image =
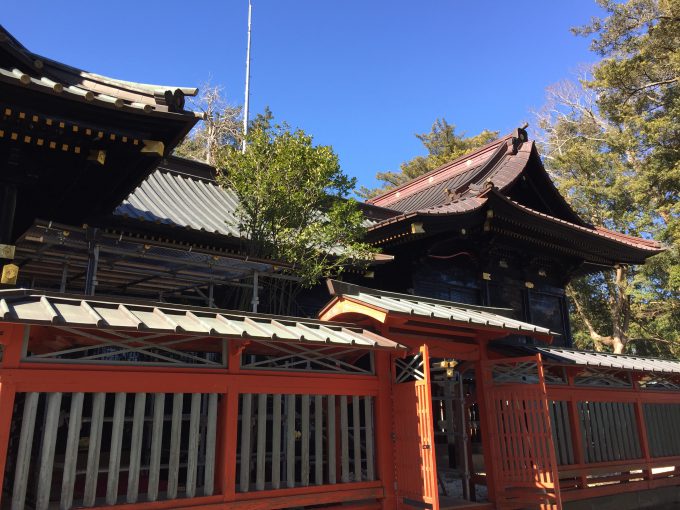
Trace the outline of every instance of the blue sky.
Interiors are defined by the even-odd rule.
[[[339,155],[343,169],[366,186],[375,185],[375,172],[398,169],[400,163],[424,151],[414,133],[427,132],[436,117],[443,117],[470,135],[487,128],[507,133],[531,117],[531,110],[542,106],[546,86],[573,75],[578,66],[595,61],[587,40],[572,35],[568,29],[600,14],[594,0],[537,0],[520,2],[453,0],[253,0],[253,28],[251,112],[257,113],[269,105],[278,120],[284,120],[313,134],[317,143],[331,144]],[[243,102],[247,0],[137,1],[119,0],[100,11],[96,2],[75,0],[64,2],[4,0],[0,22],[33,52],[97,73],[140,82],[192,86],[208,81],[223,86],[230,102]]]

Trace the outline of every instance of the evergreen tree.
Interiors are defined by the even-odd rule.
[[[622,266],[574,281],[568,290],[572,300],[575,337],[581,346],[657,355],[677,355],[680,332],[680,0],[631,0],[621,3],[610,0],[598,0],[608,16],[592,20],[587,26],[575,29],[575,33],[593,38],[592,49],[603,58],[577,83],[563,83],[548,89],[548,105],[539,115],[539,124],[544,136],[543,152],[547,168],[574,207],[590,222],[638,236],[653,237],[666,243],[669,249],[640,268]]]

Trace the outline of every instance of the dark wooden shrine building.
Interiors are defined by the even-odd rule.
[[[640,264],[663,249],[657,241],[632,237],[588,224],[570,207],[555,187],[543,166],[534,142],[528,140],[526,130],[519,130],[369,201],[372,205],[384,208],[382,220],[370,228],[369,239],[395,257],[395,262],[376,271],[374,287],[465,303],[512,308],[513,317],[545,326],[557,334],[554,344],[571,346],[568,315],[564,294],[565,284],[574,276],[613,267],[618,264]]]
[[[572,350],[564,287],[573,276],[621,264],[638,264],[662,250],[661,244],[589,225],[572,210],[550,181],[535,147],[522,129],[362,205],[370,239],[384,250],[367,271],[297,294],[284,261],[253,260],[243,255],[245,240],[236,226],[237,195],[218,186],[211,166],[171,156],[171,151],[198,119],[183,103],[196,89],[131,83],[85,72],[31,53],[0,26],[0,255],[3,271],[0,307],[0,508],[26,508],[237,509],[330,508],[337,509],[466,508],[470,509],[591,508],[606,498],[621,508],[640,508],[647,502],[680,502],[680,446],[675,431],[680,423],[680,363]]]

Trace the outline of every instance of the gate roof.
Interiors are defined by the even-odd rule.
[[[513,319],[505,315],[512,313],[512,309],[485,307],[404,294],[381,291],[336,281],[328,280],[329,289],[334,298],[319,314],[320,317],[331,317],[342,313],[335,314],[331,311],[336,304],[349,302],[364,308],[381,312],[386,316],[432,320],[440,322],[449,322],[458,327],[463,327],[473,330],[477,329],[494,330],[504,336],[512,334],[522,334],[546,338],[550,338],[555,334],[546,328]],[[361,314],[361,309],[357,307],[354,311]],[[345,314],[348,310],[346,306],[342,307]]]

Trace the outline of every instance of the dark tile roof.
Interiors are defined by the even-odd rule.
[[[143,114],[174,117],[184,117],[193,122],[203,115],[184,109],[185,96],[196,96],[198,88],[147,84],[120,80],[84,71],[30,52],[0,24],[0,82],[20,87],[28,87],[43,93],[56,95],[75,101],[93,104],[98,106]]]
[[[526,132],[519,131],[503,137],[457,159],[367,201],[369,203],[403,212],[407,212],[443,204],[452,200],[451,196],[446,192],[447,189],[453,193],[459,193],[476,179],[485,177],[484,173],[493,170],[498,161],[504,158],[513,156],[511,148],[514,142],[518,147],[522,142],[517,136],[523,136],[526,142]]]

